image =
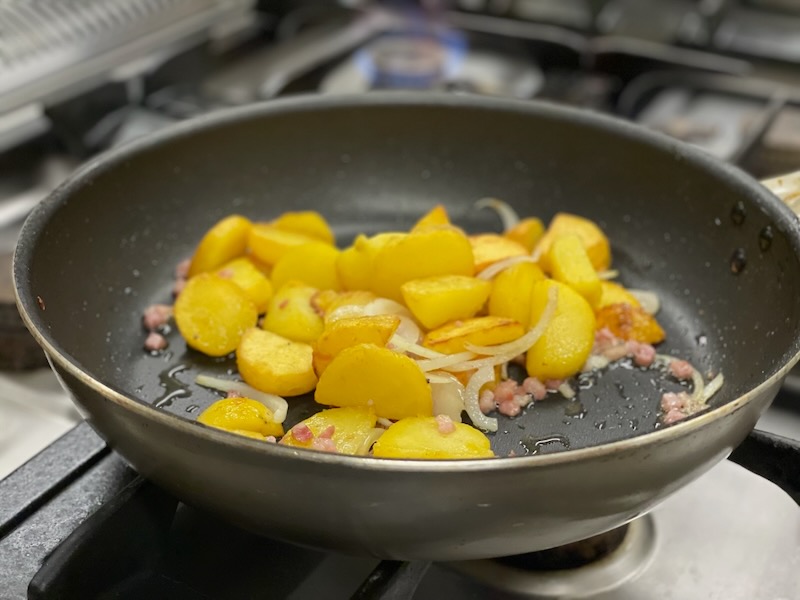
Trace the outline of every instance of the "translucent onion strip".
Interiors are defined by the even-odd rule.
[[[524,262],[536,263],[538,261],[532,256],[524,255],[522,256],[514,256],[495,262],[481,271],[476,277],[483,280],[491,280],[501,272],[511,267]]]
[[[479,346],[467,343],[465,345],[466,349],[477,354],[482,355],[493,356],[511,354],[514,356],[521,354],[527,351],[536,343],[550,323],[555,314],[558,297],[558,288],[554,285],[550,285],[548,292],[547,304],[538,322],[527,333],[513,341],[492,346]]]
[[[510,354],[505,354],[475,359],[457,363],[446,367],[441,367],[445,370],[452,372],[461,372],[501,365],[515,358],[518,354],[508,353]]]
[[[658,313],[660,309],[660,300],[658,295],[654,292],[646,290],[632,289],[627,290],[638,300],[643,310],[649,314],[654,315]]]
[[[567,399],[571,399],[575,397],[576,393],[575,391],[568,382],[564,382],[558,387],[557,391],[563,396]]]
[[[483,414],[479,406],[479,394],[482,386],[490,382],[494,381],[494,370],[490,367],[486,367],[477,370],[468,381],[465,393],[465,409],[473,424],[475,426],[486,431],[496,432],[498,428],[498,422],[496,418],[490,418]]]
[[[450,355],[445,355],[439,358],[425,359],[417,361],[421,369],[425,372],[442,369],[452,370],[448,368],[454,365],[461,364],[475,357],[475,354],[471,352],[462,352]]]
[[[597,273],[599,279],[604,280],[611,280],[615,279],[619,277],[619,271],[611,269],[609,270],[601,271]]]
[[[690,399],[690,413],[694,413],[704,407],[705,403],[704,397],[705,391],[705,384],[702,376],[696,368],[690,363],[692,370],[692,382],[693,387]],[[672,361],[679,360],[684,360],[674,356],[659,354],[655,358],[668,366]]]
[[[243,382],[232,381],[205,375],[198,375],[195,381],[198,385],[226,393],[230,392],[234,392],[244,397],[259,401],[272,411],[274,421],[278,423],[283,423],[286,418],[288,407],[287,401],[282,397],[260,391]]]
[[[373,444],[382,436],[386,429],[378,428],[373,428],[369,433],[357,451],[357,455],[364,456],[368,454]]]
[[[507,203],[499,199],[486,197],[479,200],[474,204],[476,209],[489,208],[495,211],[501,220],[504,231],[508,231],[519,223],[520,219],[515,210]]]
[[[427,375],[431,384],[433,403],[433,412],[434,416],[441,415],[445,415],[455,422],[462,422],[461,414],[465,409],[465,388],[461,382],[453,376],[445,373]]]
[[[446,355],[410,341],[404,337],[395,333],[389,341],[390,346],[398,350],[424,358],[431,359],[441,358],[448,355]]]
[[[706,386],[703,393],[702,398],[703,403],[705,404],[717,393],[724,383],[724,376],[720,373],[710,381]]]

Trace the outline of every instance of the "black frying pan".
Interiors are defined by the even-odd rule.
[[[141,471],[186,501],[214,510],[251,529],[305,544],[391,558],[465,559],[524,552],[562,544],[606,530],[637,516],[726,456],[751,430],[797,358],[800,285],[800,229],[795,215],[750,177],[678,142],[614,120],[547,105],[437,95],[373,94],[359,97],[289,99],[194,120],[108,153],[81,170],[39,207],[27,221],[16,253],[15,278],[21,312],[60,376],[99,432]],[[151,357],[142,351],[141,309],[152,303],[169,301],[174,264],[191,254],[202,233],[219,218],[234,211],[264,221],[288,210],[315,209],[327,216],[344,245],[357,233],[405,229],[436,202],[445,203],[454,221],[471,232],[500,229],[495,216],[471,207],[482,196],[502,197],[521,214],[548,219],[557,211],[575,212],[597,221],[612,240],[613,263],[626,286],[654,290],[663,301],[659,319],[668,335],[659,351],[687,358],[703,372],[723,372],[727,381],[707,412],[670,427],[658,427],[658,403],[662,393],[679,385],[623,362],[601,377],[583,376],[577,398],[538,402],[513,421],[502,417],[492,444],[497,454],[536,455],[486,461],[395,461],[339,456],[258,443],[190,422],[219,396],[192,383],[198,372],[226,376],[235,364],[188,351],[176,332],[164,357]],[[320,408],[309,399],[292,400],[288,425]]]

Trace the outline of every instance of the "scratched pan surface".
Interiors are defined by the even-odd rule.
[[[317,209],[332,223],[341,246],[357,234],[406,229],[435,203],[444,202],[455,222],[471,232],[500,230],[495,214],[473,209],[476,199],[491,195],[509,202],[519,213],[549,220],[558,210],[576,213],[597,221],[611,238],[613,261],[623,285],[655,291],[662,301],[658,318],[668,335],[659,351],[688,359],[708,376],[723,371],[726,383],[712,401],[713,411],[671,429],[679,432],[734,416],[742,410],[718,410],[761,385],[758,406],[737,431],[742,438],[797,355],[800,285],[797,218],[750,179],[680,144],[621,123],[544,105],[498,102],[485,99],[394,94],[342,99],[294,99],[190,123],[103,156],[61,188],[28,219],[18,250],[15,271],[21,311],[79,401],[91,412],[97,427],[143,470],[163,482],[153,450],[138,452],[146,427],[176,429],[173,419],[150,423],[153,413],[168,413],[190,421],[219,396],[192,383],[197,374],[233,375],[233,359],[209,359],[187,349],[177,333],[170,333],[168,352],[154,357],[142,351],[141,309],[154,302],[169,302],[174,264],[189,256],[203,232],[220,217],[235,212],[266,221],[287,210]],[[534,404],[513,421],[500,416],[500,431],[491,440],[498,456],[559,453],[582,460],[589,448],[624,448],[618,442],[648,435],[659,441],[657,404],[663,391],[681,388],[657,369],[642,370],[624,361],[603,372],[580,377],[576,399],[556,397]],[[255,445],[194,425],[187,436],[254,452]],[[347,544],[344,550],[403,557],[419,555],[411,543],[390,550],[361,541]],[[328,537],[278,528],[278,536],[335,548]],[[320,408],[307,398],[290,401],[289,424]],[[125,421],[108,412],[131,413],[130,399],[153,408]],[[426,556],[479,556],[481,551],[447,552],[429,547]],[[318,462],[317,453],[299,452],[300,460]],[[231,510],[232,518],[252,525],[240,510]],[[289,455],[270,448],[267,462]],[[718,448],[712,453],[718,461],[726,452]]]

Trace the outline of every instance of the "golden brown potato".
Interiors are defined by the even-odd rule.
[[[544,234],[545,230],[544,226],[541,220],[537,218],[524,218],[516,225],[504,233],[503,236],[522,245],[530,253],[532,252]]]
[[[465,351],[465,344],[469,343],[478,346],[495,345],[515,340],[524,334],[525,330],[520,323],[510,318],[493,316],[485,316],[453,322],[431,331],[426,335],[423,342],[424,346],[445,354],[453,354]]]
[[[224,264],[217,272],[218,276],[228,279],[241,288],[255,305],[259,313],[265,312],[273,293],[273,287],[269,280],[257,266],[247,257],[241,257]]]
[[[293,341],[257,328],[251,328],[245,332],[237,350],[237,366],[240,374],[246,383],[261,391],[282,396],[295,396],[310,392],[317,385],[317,378],[314,372],[312,363],[313,353],[312,347],[308,344]]]
[[[576,235],[568,234],[555,239],[551,244],[549,258],[553,279],[566,284],[583,296],[588,301],[590,305],[595,306],[601,297],[601,282],[590,260],[587,252],[580,238]]]
[[[463,459],[492,458],[494,454],[491,449],[489,439],[480,431],[470,426],[460,423],[452,423],[441,426],[437,417],[420,417],[416,418],[405,418],[390,426],[374,445],[373,456],[387,458],[424,459]],[[448,431],[451,424],[453,431]]]
[[[544,279],[545,275],[537,265],[528,262],[514,265],[499,273],[494,279],[488,305],[488,313],[493,316],[506,317],[516,320],[526,329],[530,326],[531,296],[534,283]]]
[[[605,306],[597,310],[597,329],[607,328],[617,337],[627,340],[633,340],[645,343],[654,344],[659,343],[665,339],[665,333],[654,317],[639,306],[633,306],[627,303],[618,303]]]
[[[401,285],[401,292],[406,305],[418,321],[427,329],[436,328],[450,321],[472,317],[481,310],[487,299],[491,290],[491,283],[477,278],[458,275],[444,275],[409,281]]]
[[[432,226],[449,225],[451,224],[448,214],[444,206],[439,204],[432,208],[429,212],[422,216],[411,229],[412,232],[424,230]]]
[[[474,275],[473,255],[469,240],[460,230],[450,227],[411,233],[388,240],[375,254],[368,288],[379,296],[402,302],[401,285],[412,280],[441,275],[459,275],[470,276]]]
[[[333,246],[320,242],[312,242],[289,249],[275,264],[272,273],[272,282],[275,289],[279,289],[289,281],[296,280],[321,290],[337,290],[341,289],[338,278],[336,264],[340,251]]]
[[[190,347],[210,356],[223,356],[235,350],[244,332],[255,325],[258,318],[258,311],[255,305],[240,287],[230,281],[208,273],[202,273],[189,279],[185,287],[176,300],[174,308],[175,321],[179,331]]]
[[[335,241],[334,235],[328,223],[320,213],[313,211],[301,211],[297,212],[285,212],[270,224],[276,228],[282,230],[302,234],[321,241],[329,245],[334,245]]]
[[[246,250],[249,234],[253,224],[245,217],[238,215],[231,215],[216,223],[202,238],[191,260],[188,273],[189,277],[202,273],[216,270],[224,264],[244,254]]]
[[[595,307],[595,310],[612,304],[625,303],[637,307],[641,305],[637,298],[621,285],[608,281],[601,281],[601,294],[600,299]]]
[[[263,223],[257,223],[252,226],[249,234],[247,243],[251,253],[260,261],[273,267],[282,256],[292,248],[310,243],[318,240],[305,234],[279,229],[269,224]]]
[[[332,427],[333,431],[331,438],[335,445],[336,453],[354,455],[365,454],[368,449],[366,445],[369,440],[376,425],[376,416],[375,411],[368,407],[344,407],[324,410],[300,422],[310,429],[315,438]],[[313,447],[313,439],[296,439],[291,430],[279,443],[295,447],[309,448]]]
[[[266,436],[281,437],[284,433],[282,425],[274,421],[273,414],[271,410],[261,403],[253,399],[236,397],[218,400],[201,413],[197,420],[206,425],[245,435],[250,434],[257,434],[250,436],[262,439]]]
[[[315,341],[323,331],[324,323],[322,318],[312,304],[312,299],[319,291],[298,281],[290,281],[277,290],[270,302],[266,316],[263,322],[264,329],[294,341],[310,343]]]
[[[403,237],[407,234],[392,232],[388,232],[369,237],[362,235],[357,236],[352,246],[343,250],[337,258],[337,274],[342,288],[346,290],[369,290],[374,266],[375,258],[380,249],[393,240]]]
[[[320,376],[314,399],[320,404],[340,407],[351,406],[372,407],[378,416],[394,420],[412,416],[432,416],[432,392],[424,373],[414,360],[397,352],[371,344],[360,344],[345,349],[338,354]]]
[[[549,253],[552,242],[561,235],[574,234],[580,238],[586,249],[592,264],[598,272],[605,271],[610,267],[611,261],[610,244],[608,239],[600,228],[592,221],[583,217],[567,213],[558,213],[554,217],[544,235],[537,244],[536,251],[540,257],[540,265],[545,272],[550,272]]]
[[[595,318],[592,308],[584,298],[570,287],[562,283],[551,280],[535,282],[532,294],[532,306],[531,325],[538,322],[548,303],[550,286],[555,286],[558,290],[555,314],[541,337],[527,353],[526,364],[528,374],[543,381],[549,379],[565,379],[578,373],[588,358],[594,342]]]
[[[384,348],[400,324],[400,318],[395,315],[379,315],[377,316],[347,317],[326,323],[324,330],[314,346],[314,368],[319,377],[336,355],[346,348],[364,343],[371,343]]]
[[[497,234],[480,234],[469,237],[473,252],[476,273],[480,273],[485,268],[498,261],[517,256],[524,256],[530,253],[525,247],[515,241]]]

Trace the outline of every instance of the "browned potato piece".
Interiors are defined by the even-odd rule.
[[[529,254],[525,247],[513,240],[496,234],[481,234],[468,237],[473,251],[475,266],[475,272],[478,273],[492,264],[511,257],[522,256]]]
[[[413,416],[432,416],[432,392],[424,373],[414,360],[402,354],[371,344],[360,344],[345,349],[338,354],[321,375],[314,398],[319,404],[343,407],[348,406],[373,407],[377,416],[395,420]]]
[[[225,264],[217,273],[220,277],[228,279],[241,288],[254,303],[261,314],[265,311],[274,291],[269,280],[257,266],[247,257],[239,257]]]
[[[374,411],[367,407],[347,407],[324,410],[302,421],[316,438],[332,426],[333,432],[331,438],[335,445],[336,453],[353,455],[364,454],[368,448],[365,447],[376,425],[376,416]],[[290,431],[279,443],[295,447],[313,448],[313,440],[298,440]]]
[[[251,227],[247,243],[252,254],[261,262],[274,266],[282,256],[294,247],[317,241],[313,237],[300,233],[280,229],[265,223],[256,223]]]
[[[316,289],[296,281],[290,281],[277,290],[270,302],[266,317],[263,322],[263,328],[286,338],[296,341],[310,343],[316,340],[322,332],[324,327],[323,319],[317,312],[312,304],[312,299],[317,293]]]
[[[331,245],[320,242],[312,242],[289,249],[275,264],[272,273],[272,282],[276,289],[280,289],[287,282],[293,280],[301,281],[313,287],[323,290],[340,290],[336,266],[340,251]]]
[[[314,346],[314,365],[317,375],[321,375],[324,370],[337,354],[346,348],[363,343],[370,343],[380,346],[385,346],[396,330],[400,323],[400,318],[395,315],[376,315],[378,316],[347,317],[326,323],[324,331],[317,341]]]
[[[429,332],[425,337],[423,345],[444,354],[453,354],[465,351],[465,344],[469,343],[480,346],[495,345],[515,340],[526,332],[520,323],[511,318],[492,316],[485,316],[453,322]]]
[[[313,350],[309,344],[294,342],[270,332],[255,328],[246,331],[237,350],[237,366],[240,374],[246,383],[261,391],[282,396],[294,396],[308,393],[316,387],[317,379],[312,365]]]
[[[324,242],[329,245],[333,245],[335,241],[334,235],[328,223],[320,213],[313,211],[300,211],[298,212],[288,212],[284,213],[272,222],[273,226],[279,229],[302,234]]]
[[[215,270],[227,262],[244,254],[252,224],[248,219],[239,215],[231,215],[219,221],[203,236],[192,258],[188,273],[189,277],[202,273]]]
[[[281,437],[284,433],[282,425],[274,421],[272,411],[263,404],[253,399],[237,397],[218,400],[201,413],[197,420],[206,425],[237,433],[241,435],[257,434],[257,436],[249,436],[263,439],[267,436]]]
[[[446,423],[443,428],[436,417],[404,418],[388,428],[375,444],[373,451],[374,457],[417,459],[469,459],[494,457],[489,440],[486,435],[471,426],[460,423]]]
[[[210,356],[223,356],[235,350],[245,331],[256,324],[258,317],[258,311],[255,305],[239,287],[230,281],[208,273],[203,273],[190,279],[176,300],[174,308],[174,316],[178,329],[190,347]]]
[[[450,220],[444,205],[438,204],[422,217],[417,222],[411,229],[412,232],[417,231],[424,230],[433,226],[450,225]]]

